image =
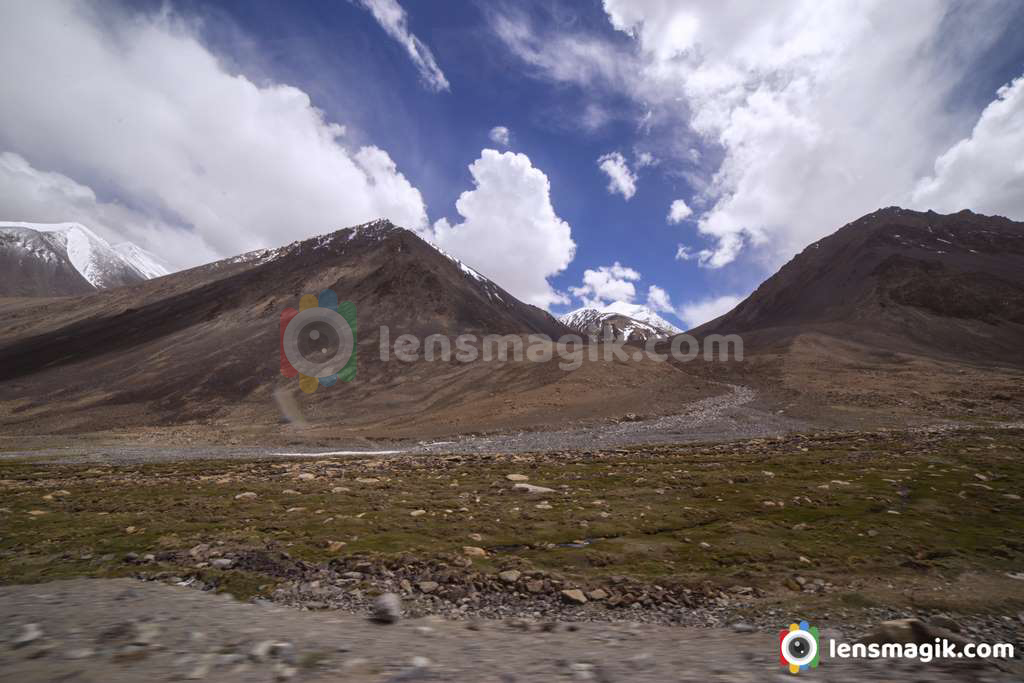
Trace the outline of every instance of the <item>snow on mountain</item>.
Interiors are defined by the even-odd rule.
[[[137,247],[130,245],[135,250],[124,248],[129,253],[137,250],[137,259],[128,258],[87,227],[78,223],[50,223],[2,222],[0,226],[0,232],[23,235],[37,234],[61,256],[66,257],[77,271],[95,288],[102,289],[140,282],[151,277],[154,267],[166,271],[153,257]],[[135,261],[141,259],[138,266]]]
[[[609,304],[602,309],[604,312],[620,314],[648,324],[660,330],[673,334],[677,334],[683,331],[657,314],[657,313],[648,307],[638,304],[632,304],[620,301],[616,301]]]
[[[155,255],[130,242],[123,242],[113,245],[113,248],[120,256],[148,279],[154,278],[169,274],[171,270]]]
[[[644,341],[651,337],[667,337],[682,331],[645,306],[618,301],[599,308],[589,307],[579,308],[558,318],[565,325],[580,332],[590,334],[609,327],[615,338],[637,341]]]

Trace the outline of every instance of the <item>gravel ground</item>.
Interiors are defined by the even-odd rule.
[[[218,681],[464,681],[468,683],[581,680],[646,682],[663,681],[1020,681],[1021,660],[991,661],[830,660],[826,649],[819,667],[794,679],[778,664],[778,630],[740,626],[704,629],[627,623],[533,622],[529,620],[447,620],[436,617],[402,619],[390,624],[373,623],[364,615],[332,611],[305,611],[264,603],[241,603],[227,597],[154,582],[79,579],[38,585],[0,587],[0,679],[23,682],[65,681],[211,680]],[[821,639],[853,640],[850,635],[827,629]]]
[[[95,446],[78,443],[66,447],[0,452],[0,459],[25,459],[39,462],[97,464],[131,464],[208,459],[234,459],[249,460],[283,456],[302,457],[362,457],[368,455],[388,457],[422,453],[444,453],[463,454],[524,452],[619,447],[637,444],[712,442],[778,436],[811,428],[810,424],[752,407],[756,394],[750,387],[729,384],[727,393],[696,401],[680,414],[650,419],[639,419],[588,427],[549,431],[529,431],[483,436],[468,436],[449,441],[380,443],[378,449],[369,450],[363,445],[338,444],[330,448],[314,449],[214,446],[186,447],[122,446]]]

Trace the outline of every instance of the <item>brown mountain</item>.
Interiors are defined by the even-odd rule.
[[[787,342],[796,335],[817,332],[886,349],[980,362],[1024,364],[1024,223],[962,211],[950,216],[891,207],[866,215],[807,247],[728,313],[694,330],[695,335],[736,332],[748,336],[755,349]]]
[[[440,252],[413,233],[383,220],[271,250],[256,252],[130,286],[64,299],[0,300],[5,327],[0,332],[0,423],[9,431],[87,431],[192,424],[235,431],[251,425],[277,433],[280,413],[274,390],[284,389],[298,400],[297,408],[313,426],[387,437],[405,432],[421,435],[522,426],[567,419],[616,415],[685,399],[701,392],[656,364],[599,363],[568,373],[556,368],[556,361],[541,363],[380,360],[380,328],[387,325],[392,343],[401,334],[546,335],[554,339],[570,331],[547,312],[523,303],[479,273]],[[297,381],[280,375],[280,312],[299,305],[299,297],[329,288],[357,307],[357,379],[302,396]],[[609,402],[588,388],[598,385],[621,388],[622,404]]]
[[[94,286],[79,273],[68,257],[66,250],[54,234],[23,228],[0,228],[0,296],[16,297],[69,296],[84,294],[95,290]]]

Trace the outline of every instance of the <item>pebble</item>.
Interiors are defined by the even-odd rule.
[[[398,595],[394,593],[384,593],[375,600],[373,607],[372,619],[380,623],[391,624],[396,622],[402,617],[402,610],[401,601]]]
[[[567,589],[561,591],[561,595],[565,601],[581,605],[586,603],[588,601],[586,596],[581,589]]]
[[[30,644],[42,638],[43,632],[40,626],[35,623],[29,623],[24,626],[18,636],[12,642],[13,648],[19,648]]]

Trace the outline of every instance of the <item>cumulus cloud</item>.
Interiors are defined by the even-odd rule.
[[[622,154],[618,152],[610,152],[598,158],[597,163],[600,169],[609,177],[608,192],[612,194],[621,194],[627,201],[633,197],[636,191],[637,176],[631,170]]]
[[[616,262],[609,266],[602,266],[595,269],[587,269],[584,273],[581,286],[569,288],[572,294],[580,299],[584,306],[602,308],[606,302],[613,301],[632,302],[636,295],[635,282],[641,278],[641,274],[635,270]]]
[[[404,48],[416,67],[423,81],[428,87],[436,92],[450,90],[449,83],[436,61],[430,49],[418,38],[409,31],[407,23],[407,15],[403,7],[395,0],[359,0],[362,5],[372,13],[374,17],[387,34]]]
[[[921,180],[914,191],[913,203],[923,209],[951,212],[967,208],[983,213],[1003,215],[1018,220],[1024,219],[1024,75],[999,89],[995,100],[983,110],[970,136],[956,143],[936,160],[933,175]]]
[[[746,1],[707,3],[672,0],[605,0],[604,7],[612,26],[634,37],[642,57],[632,95],[652,102],[656,110],[677,112],[680,124],[722,150],[723,158],[705,194],[712,205],[698,223],[698,230],[712,241],[700,264],[714,268],[731,263],[746,247],[758,248],[772,265],[851,219],[884,205],[907,202],[919,174],[948,144],[949,135],[961,124],[946,103],[958,80],[1006,26],[1006,5],[988,5],[976,13],[951,12],[948,2],[862,2],[826,7],[809,1],[752,8]]]
[[[256,84],[243,74],[233,73],[201,43],[191,27],[168,12],[150,15],[125,13],[118,5],[94,5],[55,1],[43,3],[0,3],[0,24],[12,28],[0,45],[0,88],[0,149],[16,153],[33,168],[62,175],[75,185],[96,190],[106,229],[128,239],[137,232],[138,216],[160,217],[147,223],[156,231],[143,246],[161,254],[174,249],[184,230],[208,247],[183,252],[177,266],[191,266],[215,255],[228,256],[256,248],[273,246],[383,216],[415,230],[427,228],[426,211],[420,194],[397,169],[387,152],[371,145],[352,150],[345,143],[343,127],[324,118],[305,92],[285,84]],[[47,176],[22,174],[21,182],[40,182],[39,190],[27,190],[16,204],[8,195],[0,206],[0,218],[17,220],[44,214],[61,221],[95,222],[97,209],[85,210],[86,202],[50,204]],[[108,208],[117,205],[133,210],[133,214]],[[57,215],[56,206],[67,208],[67,214]],[[160,233],[161,223],[176,227]]]
[[[748,250],[769,271],[811,242],[878,207],[929,197],[926,183],[918,186],[923,171],[969,131],[978,114],[968,109],[960,85],[974,74],[987,50],[1024,18],[1024,8],[1011,2],[985,3],[963,13],[953,0],[910,0],[896,4],[879,0],[825,5],[801,1],[752,6],[744,0],[603,0],[610,26],[632,37],[634,50],[573,25],[505,20],[495,34],[541,78],[579,86],[585,107],[590,99],[607,108],[627,98],[646,144],[657,144],[664,166],[675,166],[705,207],[697,226],[708,245],[696,256],[705,267],[723,267]],[[979,190],[959,201],[986,202]],[[1006,201],[993,198],[989,206],[1004,206]]]
[[[84,224],[112,243],[127,240],[150,251],[159,252],[161,258],[172,264],[177,264],[217,260],[217,255],[200,235],[129,208],[116,202],[100,201],[92,188],[85,186],[62,174],[37,169],[21,156],[10,152],[0,153],[0,213],[5,221],[35,223],[59,223],[71,221]]]
[[[490,140],[496,144],[504,147],[508,147],[510,143],[510,129],[504,126],[495,126],[490,130],[489,135]]]
[[[568,303],[565,295],[554,290],[546,279],[565,269],[574,257],[575,248],[569,224],[558,217],[551,203],[549,180],[542,170],[534,167],[527,155],[484,148],[480,157],[469,166],[475,187],[462,193],[454,206],[464,221],[453,225],[443,218],[435,222],[433,239],[441,248],[488,276],[519,299],[544,308],[556,303]]]
[[[672,202],[667,217],[668,224],[678,224],[690,216],[693,212],[691,208],[687,205],[685,201],[681,199],[677,199]]]
[[[687,329],[691,329],[710,321],[730,311],[742,301],[744,297],[729,295],[711,297],[686,303],[680,306],[677,312],[678,317],[685,323]]]
[[[671,302],[670,297],[664,289],[655,285],[651,285],[648,289],[647,298],[647,306],[653,310],[659,312],[666,312],[675,313],[675,310]]]

